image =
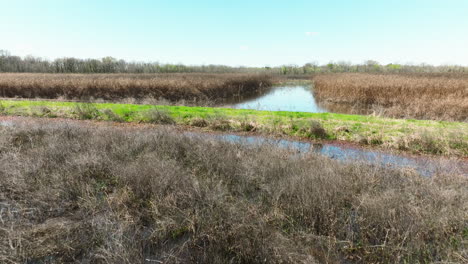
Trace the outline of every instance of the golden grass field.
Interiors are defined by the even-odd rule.
[[[466,121],[468,117],[468,75],[456,74],[380,74],[358,73],[343,73],[339,74],[327,74],[314,76],[314,93],[317,99],[323,103],[328,103],[360,108],[370,109],[389,117],[443,120],[452,121]]]
[[[40,98],[55,99],[59,98],[68,99],[81,99],[97,98],[107,100],[118,100],[126,98],[140,99],[145,98],[161,98],[172,101],[183,100],[190,100],[215,101],[238,96],[244,96],[257,93],[261,90],[270,87],[273,82],[272,78],[266,75],[250,74],[202,74],[198,73],[180,74],[46,74],[24,73],[1,73],[0,78],[0,97]]]

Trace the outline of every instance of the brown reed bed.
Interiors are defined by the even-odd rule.
[[[314,76],[314,93],[317,99],[323,104],[337,104],[349,109],[353,108],[375,112],[388,117],[425,119],[455,121],[468,121],[468,74],[444,74],[440,73],[430,74],[380,74],[358,73],[343,73],[341,74],[327,74]]]
[[[171,101],[185,100],[200,101],[222,101],[227,98],[256,94],[270,87],[274,81],[271,76],[255,74],[203,74],[197,73],[185,74],[57,74],[4,73],[0,75],[0,96],[6,98],[17,97],[21,98],[74,99],[80,100],[94,98],[94,99],[117,100],[128,98],[140,99],[147,98],[163,99]]]

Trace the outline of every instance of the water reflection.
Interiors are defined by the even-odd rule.
[[[292,86],[279,86],[273,88],[267,92],[256,95],[252,95],[245,97],[236,96],[223,105],[226,107],[240,109],[264,110],[271,111],[283,111],[300,112],[321,113],[325,112],[336,113],[351,114],[368,115],[374,113],[374,109],[363,106],[331,102],[329,101],[319,101],[314,96],[311,85],[296,85]]]
[[[192,132],[184,132],[185,135],[203,138],[211,138],[218,140],[252,146],[257,146],[261,144],[268,144],[285,149],[291,150],[299,155],[310,153],[314,153],[345,162],[362,162],[370,164],[398,169],[403,169],[407,168],[415,170],[423,176],[431,176],[438,173],[455,174],[468,176],[468,162],[456,160],[430,158],[424,157],[410,157],[351,147],[343,147],[331,144],[314,144],[307,142],[279,139],[274,139],[257,136],[242,136],[230,134],[208,134]],[[0,127],[14,127],[16,122],[1,120]],[[49,122],[47,126],[68,126],[74,123]]]
[[[327,112],[334,113],[350,114],[361,115],[367,115],[372,114],[376,111],[373,109],[368,107],[357,105],[342,103],[337,103],[326,101],[317,101],[318,105],[323,109],[327,109]]]
[[[410,157],[350,147],[342,147],[330,144],[315,144],[304,142],[280,139],[273,139],[254,136],[241,136],[230,134],[223,134],[221,135],[209,135],[215,139],[248,145],[265,144],[271,144],[278,147],[292,150],[297,153],[308,153],[313,152],[327,157],[345,162],[360,162],[397,169],[413,169],[424,176],[431,176],[439,173],[456,174],[468,176],[468,163],[463,161],[438,159],[434,159],[423,157]],[[207,135],[198,134],[205,138]],[[198,133],[191,133],[190,134],[195,135]]]
[[[240,109],[265,110],[274,111],[310,112],[315,113],[327,112],[326,110],[318,105],[311,90],[311,86],[307,85],[299,85],[295,86],[284,86],[276,87],[264,94],[253,98],[249,98],[233,103],[226,105],[228,107]]]
[[[13,123],[10,121],[0,121],[0,126],[9,127],[13,126]]]

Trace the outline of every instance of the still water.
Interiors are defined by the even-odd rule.
[[[241,109],[263,110],[274,111],[283,111],[304,112],[319,113],[327,111],[319,106],[316,101],[311,90],[311,86],[307,85],[297,85],[295,86],[281,86],[272,88],[269,92],[253,98],[249,98],[236,103],[229,104],[227,107]]]
[[[267,144],[294,151],[299,154],[314,153],[344,162],[360,162],[395,169],[407,169],[414,170],[423,176],[432,176],[439,173],[448,174],[455,174],[468,176],[468,162],[464,161],[446,159],[440,158],[440,159],[425,157],[414,157],[357,148],[351,147],[343,147],[331,144],[314,144],[307,142],[279,139],[274,139],[257,136],[241,136],[230,134],[222,134],[218,135],[209,135],[214,139],[253,146],[261,144]],[[198,136],[206,137],[206,135],[198,134]],[[189,133],[195,136],[196,133]]]
[[[293,151],[299,155],[309,153],[313,153],[324,156],[344,162],[361,162],[369,164],[397,169],[412,169],[424,176],[431,176],[438,173],[455,174],[468,176],[468,162],[461,160],[453,160],[440,158],[416,157],[406,156],[351,147],[346,147],[330,144],[317,144],[308,142],[280,139],[275,139],[258,136],[242,136],[231,134],[208,134],[192,132],[184,132],[185,136],[207,138],[239,144],[254,146],[266,144]],[[22,124],[19,120],[17,125],[13,120],[0,120],[0,127],[14,127]],[[64,123],[68,126],[69,123]]]

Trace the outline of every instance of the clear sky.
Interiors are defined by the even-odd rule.
[[[185,0],[0,0],[0,48],[19,56],[31,55],[52,59],[60,57],[96,58],[110,56],[131,61],[142,61],[167,63],[243,65],[248,66],[273,66],[285,64],[301,65],[308,62],[328,63],[341,61],[357,63],[370,59],[385,63],[406,63],[453,64],[468,65],[468,0],[271,0],[267,1],[255,0]]]

